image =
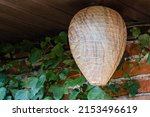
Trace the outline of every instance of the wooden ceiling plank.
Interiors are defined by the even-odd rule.
[[[59,20],[59,22],[56,20],[59,19],[61,19],[56,17],[55,19],[55,15],[53,18],[50,14],[50,13],[45,15],[45,18],[44,16],[43,18],[44,15],[41,15],[46,13],[47,10],[47,12],[51,11],[53,15],[55,10],[56,9],[49,9],[43,10],[45,9],[44,7],[39,5],[40,4],[34,3],[34,2],[30,0],[26,0],[26,3],[25,1],[23,5],[21,0],[21,2],[16,2],[16,5],[14,2],[10,2],[3,0],[1,0],[0,3],[1,4],[2,4],[16,10],[16,13],[22,12],[21,16],[25,18],[29,18],[27,19],[26,20],[35,21],[36,24],[42,24],[40,23],[41,21],[43,25],[44,23],[50,26],[54,24],[55,21],[57,23],[54,25],[58,25],[63,27],[64,25],[61,20]],[[33,6],[37,7],[37,9],[33,9]],[[61,14],[59,13],[54,13],[57,14]],[[22,16],[24,15],[27,17]],[[51,17],[48,19],[46,18]],[[31,7],[32,5],[32,9]],[[15,13],[14,14],[15,16]]]
[[[13,4],[7,4],[5,3],[4,5],[4,2],[0,1],[0,11],[1,11],[9,15],[11,15],[19,19],[25,23],[29,24],[30,25],[37,26],[42,28],[42,27],[44,28],[45,26],[45,28],[49,26],[54,26],[54,25],[59,27],[61,28],[65,26],[59,24],[55,24],[52,22],[44,19],[35,15],[25,11],[22,9],[20,9],[20,7]]]

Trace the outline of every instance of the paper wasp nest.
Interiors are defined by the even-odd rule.
[[[88,7],[81,10],[75,15],[71,21],[69,28],[68,34],[69,38],[69,43],[72,54],[79,68],[90,84],[103,86],[107,84],[117,67],[121,59],[125,49],[127,36],[126,27],[124,22],[121,16],[115,11],[109,8],[101,6],[91,6],[93,7]]]

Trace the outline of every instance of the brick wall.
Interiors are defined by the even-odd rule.
[[[123,63],[122,67],[123,69],[116,70],[112,77],[112,79],[114,82],[118,82],[120,83],[124,81],[124,80],[128,80],[128,78],[124,78],[123,75],[124,72],[132,76],[130,78],[131,80],[135,80],[139,83],[140,87],[138,90],[138,93],[135,95],[136,96],[131,98],[127,96],[127,92],[122,92],[117,94],[116,96],[119,96],[115,99],[150,99],[150,63],[149,65],[146,61],[147,59],[147,55],[144,56],[140,61],[136,61],[135,58],[139,56],[140,56],[141,51],[138,48],[138,46],[139,44],[133,41],[128,41],[127,44],[125,54],[128,56],[125,56],[131,59],[128,62],[124,63]]]
[[[129,78],[124,78],[124,73],[125,73],[131,76],[130,79],[131,80],[135,80],[139,83],[140,87],[138,90],[138,93],[133,97],[129,97],[127,91],[123,90],[121,92],[114,95],[110,94],[112,96],[116,99],[150,99],[150,63],[149,65],[146,61],[147,56],[145,56],[142,60],[138,61],[140,62],[133,60],[140,55],[140,50],[137,49],[138,45],[136,42],[132,41],[128,41],[127,44],[125,52],[125,54],[124,58],[129,58],[131,59],[122,64],[122,69],[116,70],[112,77],[110,82],[117,83],[121,84],[120,85],[125,81],[129,80]],[[72,71],[68,76],[68,78],[72,78],[74,79],[80,76],[81,74],[76,71]]]
[[[150,63],[149,65],[146,61],[148,56],[148,54],[147,54],[144,56],[141,55],[142,51],[143,50],[139,48],[140,44],[137,40],[130,40],[131,37],[128,33],[128,39],[125,52],[123,57],[124,58],[122,59],[127,60],[121,64],[121,68],[116,70],[112,77],[110,83],[108,84],[114,83],[119,84],[121,87],[123,89],[122,87],[123,83],[129,80],[133,80],[138,82],[139,86],[139,87],[138,91],[136,95],[132,97],[129,96],[127,91],[126,90],[121,90],[121,92],[114,94],[109,94],[116,99],[150,99]],[[75,78],[80,76],[80,73],[73,71],[75,72],[71,72],[68,76],[70,78]],[[140,56],[141,58],[142,59],[138,60]],[[105,91],[108,93],[109,93],[107,90]],[[127,75],[129,76],[126,76]],[[131,78],[128,78],[129,77]]]
[[[102,87],[103,89],[115,99],[150,99],[150,64],[148,64],[146,60],[147,60],[148,54],[145,54],[144,56],[141,54],[143,50],[140,48],[141,44],[139,41],[133,39],[133,38],[129,32],[128,34],[128,39],[125,52],[123,58],[121,59],[125,61],[122,62],[121,60],[119,67],[120,66],[114,73],[108,85],[112,84],[116,84],[120,86],[121,90],[119,93],[112,94],[112,93],[108,91],[105,87]],[[16,70],[19,68],[19,69],[25,71],[22,73],[32,72],[32,70],[28,64],[27,60],[26,62],[26,58],[27,58],[29,53],[27,52],[22,53],[21,51],[21,53],[17,53],[14,55],[13,56],[14,59],[23,58],[18,60],[18,64],[13,67],[8,71],[10,75],[11,74],[18,74],[20,73]],[[128,90],[124,90],[123,84],[130,80],[137,81],[139,85],[138,91],[135,96],[131,97],[129,95],[127,91]],[[67,76],[68,78],[75,79],[81,76],[81,72],[75,71],[71,71]],[[34,66],[36,69],[36,65],[39,66],[39,64],[41,65],[41,63],[38,63]],[[68,99],[68,95],[67,94],[64,98],[64,99]],[[150,49],[148,46],[148,50],[149,49],[147,53],[150,53]],[[59,83],[63,83],[65,82],[60,80]],[[147,33],[150,33],[150,30],[148,30]],[[140,56],[140,60],[139,58]]]

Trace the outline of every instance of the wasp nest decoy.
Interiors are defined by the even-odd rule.
[[[127,33],[125,24],[121,16],[115,11],[109,8],[101,6],[91,6],[93,7],[88,7],[83,9],[76,14],[71,21],[69,28],[68,34],[69,38],[69,43],[72,54],[79,68],[90,84],[103,86],[107,84],[117,67],[121,59],[125,49],[127,36]]]

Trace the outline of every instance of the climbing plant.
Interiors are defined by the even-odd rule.
[[[78,68],[71,54],[68,43],[67,32],[60,32],[59,34],[53,37],[48,36],[40,41],[32,42],[28,40],[24,40],[20,42],[16,43],[1,43],[0,46],[0,100],[59,100],[68,99],[73,100],[77,99],[84,100],[112,99],[111,94],[115,94],[119,93],[122,89],[128,91],[129,95],[134,96],[137,92],[139,86],[137,82],[130,80],[124,83],[123,87],[117,84],[110,83],[110,84],[104,87],[93,86],[88,83]],[[150,53],[149,49],[150,41],[149,34],[142,34],[139,28],[131,28],[131,32],[135,39],[137,39],[141,44],[141,48],[143,49],[142,54],[144,55],[148,54],[147,63],[150,63]],[[74,77],[69,77],[69,75],[74,72],[78,73],[78,75]],[[124,75],[129,79],[129,74]]]

